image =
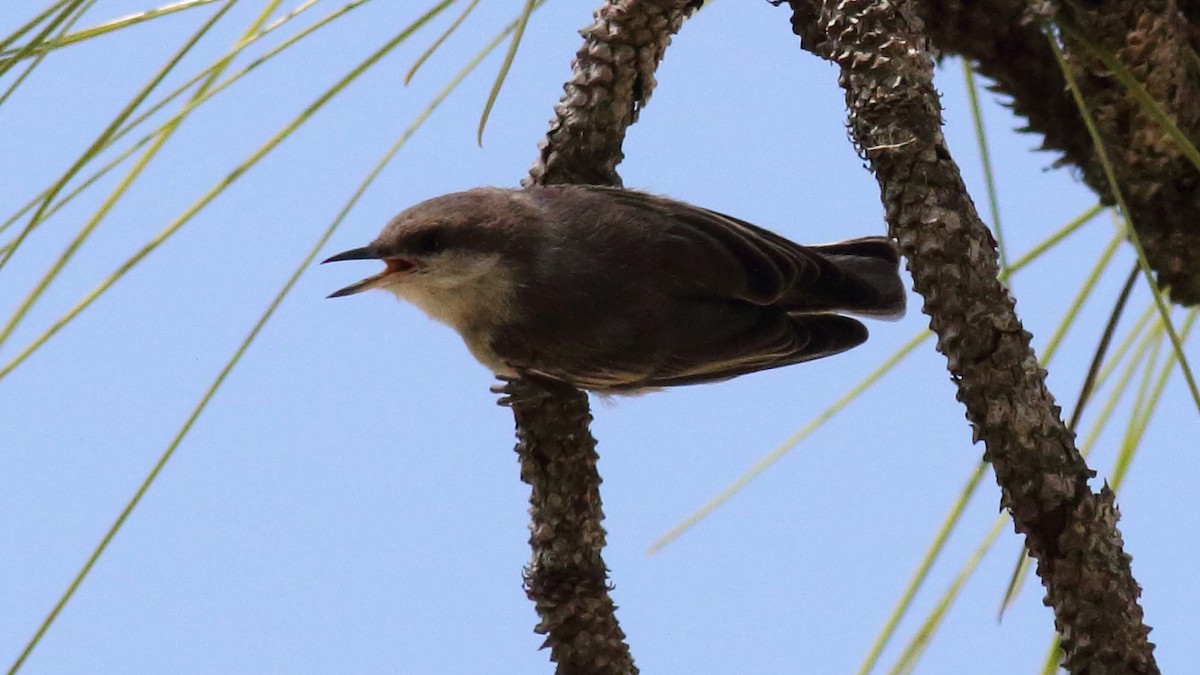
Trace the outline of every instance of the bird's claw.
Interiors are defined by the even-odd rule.
[[[496,404],[505,407],[511,407],[516,403],[527,403],[545,397],[545,392],[537,388],[526,386],[523,380],[516,376],[496,375],[501,382],[490,387],[491,393],[501,395]]]
[[[501,395],[496,404],[505,407],[511,407],[515,404],[533,404],[558,394],[572,393],[577,391],[573,386],[566,382],[543,375],[523,370],[519,370],[517,375],[495,375],[501,382],[490,387],[492,393]]]

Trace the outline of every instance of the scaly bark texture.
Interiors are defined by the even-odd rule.
[[[703,4],[703,0],[615,0],[604,5],[596,12],[593,24],[581,31],[585,41],[572,62],[573,77],[564,85],[564,95],[557,106],[548,134],[539,144],[539,155],[523,184],[545,184],[568,183],[621,186],[621,180],[614,167],[623,159],[622,145],[627,127],[634,123],[656,87],[655,72],[673,35],[686,17]]]
[[[971,61],[978,72],[993,81],[992,90],[1007,97],[1015,113],[1027,119],[1029,124],[1020,131],[1040,133],[1043,137],[1042,149],[1061,152],[1063,156],[1059,163],[1080,165],[1093,163],[1094,148],[1050,46],[1039,24],[1026,15],[1030,4],[1027,0],[924,0],[913,7],[924,22],[933,47],[943,54],[957,54]]]
[[[541,619],[536,630],[545,636],[559,675],[630,675],[638,672],[614,613],[602,551],[605,542],[595,439],[589,433],[590,414],[585,393],[553,391],[548,396],[519,399],[513,406],[519,441],[516,448],[521,464],[521,478],[532,487],[530,502],[532,559],[525,573],[525,588]],[[613,0],[597,10],[593,24],[581,31],[584,41],[572,64],[572,72],[546,137],[539,145],[539,156],[523,184],[581,183],[620,186],[616,165],[620,162],[626,127],[633,123],[655,87],[654,74],[672,35],[700,4],[700,0]]]
[[[1184,155],[1177,141],[1171,140],[1131,94],[1086,47],[1067,41],[1067,58],[1097,124],[1129,208],[1132,221],[1161,284],[1169,286],[1173,300],[1188,305],[1200,303],[1200,172]],[[1200,61],[1188,38],[1192,28],[1173,0],[1106,1],[1078,4],[1065,2],[1059,7],[1060,19],[1078,28],[1094,45],[1115,56],[1170,115],[1192,144],[1200,143]],[[1098,162],[1082,165],[1086,179],[1101,195],[1108,195]]]
[[[586,394],[577,392],[544,399],[540,403],[514,405],[522,480],[531,485],[531,537],[532,559],[525,571],[525,588],[541,620],[535,630],[544,635],[559,674],[588,674],[627,675],[638,672],[615,615],[615,606],[608,592],[607,569],[602,558],[605,536],[599,488],[601,481],[596,465],[595,441],[587,429],[591,420]]]
[[[1145,112],[1123,85],[1085,47],[1066,41],[1068,61],[1100,130],[1131,212],[1133,222],[1161,285],[1169,285],[1172,301],[1186,305],[1200,304],[1200,172],[1188,162],[1179,148]],[[994,89],[1011,97],[1014,111],[1029,120],[1027,130],[1044,134],[1044,148],[1063,152],[1060,163],[1076,166],[1087,183],[1108,204],[1114,201],[1094,148],[1037,18],[1027,13],[1031,4],[1024,0],[926,0],[914,8],[928,24],[928,33],[936,49],[970,58],[981,73],[994,80]],[[1037,6],[1073,26],[1125,65],[1158,103],[1165,108],[1192,143],[1200,145],[1200,64],[1196,46],[1200,39],[1200,3],[1159,0],[1109,0],[1073,2],[1051,0]]]
[[[879,181],[890,230],[904,254],[950,372],[978,440],[982,440],[1018,532],[1023,533],[1047,593],[1045,602],[1053,608],[1065,655],[1064,666],[1074,673],[1158,673],[1130,567],[1116,523],[1118,515],[1110,489],[1094,493],[1087,487],[1091,473],[1080,456],[1045,383],[1045,378],[1006,289],[999,283],[996,245],[979,217],[946,146],[941,127],[939,99],[933,85],[933,60],[919,19],[905,0],[791,0],[794,27],[805,48],[841,66],[852,136]]]

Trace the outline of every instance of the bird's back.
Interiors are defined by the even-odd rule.
[[[540,212],[524,245],[537,250],[515,302],[525,313],[497,333],[492,347],[505,361],[595,390],[614,391],[710,381],[817,358],[851,348],[866,339],[866,329],[857,321],[831,313],[838,310],[871,309],[881,301],[871,292],[872,279],[860,279],[857,270],[845,272],[846,261],[875,257],[895,275],[896,258],[890,244],[867,240],[832,251],[843,258],[827,261],[821,254],[743,222],[679,202],[631,191],[577,186],[532,188],[519,198],[532,200]]]

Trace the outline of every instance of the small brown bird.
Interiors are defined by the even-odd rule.
[[[503,379],[527,377],[554,380],[601,393],[629,393],[652,388],[717,381],[836,354],[861,344],[869,336],[863,324],[838,312],[897,319],[905,312],[905,290],[898,273],[898,252],[885,237],[869,237],[807,248],[736,218],[643,192],[595,186],[559,185],[521,189],[480,188],[427,200],[397,215],[372,244],[335,255],[324,262],[377,259],[387,264],[382,272],[332,293],[335,298],[374,288],[388,289],[459,332],[473,356]]]

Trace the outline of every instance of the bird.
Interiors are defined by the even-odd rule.
[[[587,185],[548,185],[512,189],[485,187],[448,194],[419,203],[396,215],[371,244],[339,253],[322,262],[377,260],[386,264],[382,271],[332,293],[331,298],[384,288],[457,331],[473,356],[505,382],[528,381],[586,390],[604,395],[640,393],[674,386],[709,383],[834,355],[865,342],[868,328],[850,315],[897,320],[905,312],[906,290],[899,274],[899,252],[887,237],[871,236],[806,247],[738,218],[644,191]]]

